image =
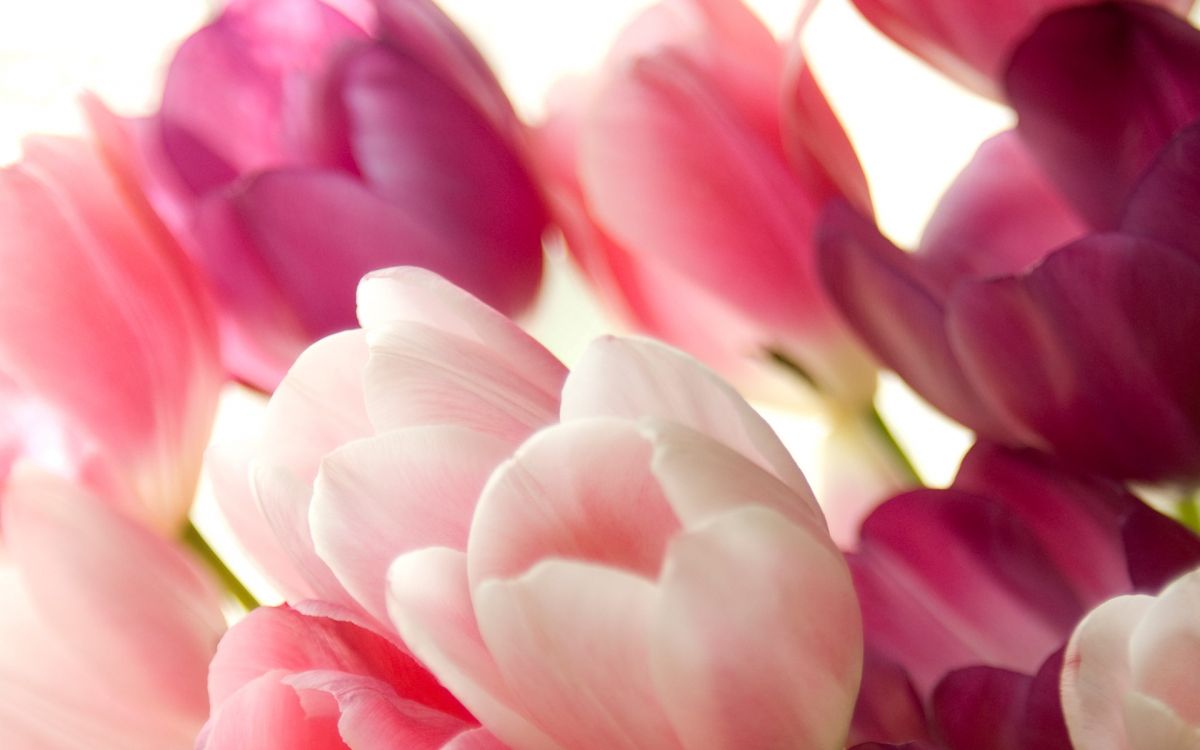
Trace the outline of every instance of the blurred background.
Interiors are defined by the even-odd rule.
[[[846,127],[867,173],[882,229],[901,245],[914,245],[938,197],[983,139],[1011,125],[1012,114],[942,78],[871,29],[847,0],[822,0],[802,32],[814,72]],[[95,91],[121,114],[135,114],[153,109],[164,64],[175,44],[215,11],[215,0],[42,0],[35,2],[0,1],[0,164],[19,158],[21,136],[33,132],[78,133],[82,125],[75,101],[80,90]],[[522,115],[536,123],[547,90],[563,76],[586,72],[600,60],[619,29],[651,0],[439,0],[440,4],[471,35],[492,64]],[[933,413],[893,378],[884,378],[880,408],[930,485],[948,483],[969,440],[966,433]],[[552,262],[542,298],[526,325],[570,365],[592,336],[612,329],[564,259],[551,247]],[[821,443],[823,427],[816,421],[776,410],[766,410],[807,471]],[[800,0],[747,0],[781,39],[791,35],[804,4]],[[261,402],[247,393],[230,390],[218,428],[218,435],[250,429]],[[197,513],[206,517],[212,509],[202,498]],[[197,517],[202,529],[216,523]]]

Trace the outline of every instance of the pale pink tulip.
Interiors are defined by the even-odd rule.
[[[183,750],[193,748],[194,737],[208,714],[204,677],[224,626],[219,593],[201,569],[181,551],[78,486],[62,479],[18,469],[6,485],[3,506],[4,555],[0,572],[0,747],[24,750]]]
[[[42,138],[27,142],[23,161],[0,172],[0,264],[5,270],[0,276],[0,479],[18,457],[84,480],[99,494],[156,530],[167,533],[176,531],[190,505],[222,378],[216,357],[215,324],[206,299],[188,263],[145,203],[132,191],[120,164],[105,165],[88,143],[64,139]]]
[[[533,436],[492,476],[478,504],[466,551],[434,546],[400,556],[389,572],[391,614],[406,643],[491,731],[517,750],[628,748],[843,748],[859,681],[862,653],[860,614],[847,569],[810,494],[788,485],[749,458],[693,430],[667,420],[595,417],[568,421]]]
[[[832,197],[846,198],[863,211],[871,210],[865,178],[843,130],[816,84],[797,45],[785,50],[739,0],[668,0],[651,8],[624,31],[603,67],[591,80],[569,82],[550,103],[551,116],[541,130],[543,169],[555,212],[573,254],[609,306],[636,328],[684,348],[761,395],[778,395],[778,370],[771,353],[784,355],[805,371],[822,394],[861,405],[873,392],[875,368],[839,320],[817,281],[811,236],[819,208]]]
[[[1200,570],[1195,570],[1172,582],[1157,597],[1142,595],[1116,597],[1099,606],[1078,626],[1068,646],[1064,662],[1061,687],[1064,712],[1073,745],[1079,750],[1194,750],[1200,747]]]
[[[201,750],[293,750],[300,747],[312,750],[392,750],[506,750],[418,663],[388,640],[353,622],[353,618],[329,605],[309,603],[296,607],[260,608],[226,634],[212,663],[208,684],[214,713],[196,745]]]

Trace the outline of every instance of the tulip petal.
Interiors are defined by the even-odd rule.
[[[243,687],[262,676],[278,670],[295,673],[314,671],[332,671],[369,678],[388,685],[397,697],[412,700],[465,721],[471,716],[422,666],[381,635],[347,621],[321,616],[311,616],[285,606],[257,609],[233,627],[222,640],[209,670],[209,695],[213,706],[221,706]]]
[[[882,657],[868,647],[864,654],[862,682],[856,702],[847,746],[853,747],[869,739],[892,742],[928,738],[924,705],[906,671],[897,664]]]
[[[290,100],[306,93],[294,85],[297,76],[315,74],[325,55],[338,43],[362,37],[364,32],[331,7],[315,0],[257,0],[231,4],[216,20],[187,39],[176,53],[166,74],[160,118],[162,144],[179,177],[197,195],[231,182],[238,174],[276,165],[296,157],[306,157],[304,145],[289,138],[303,124],[284,121],[290,111],[308,111]]]
[[[527,715],[564,747],[582,750],[657,748],[682,748],[659,705],[646,663],[651,658],[649,637],[657,596],[653,582],[631,572],[571,560],[550,560],[539,563],[516,580],[485,580],[475,591],[474,600],[481,633],[500,670]]]
[[[698,750],[730,750],[749,747],[800,747],[831,750],[843,747],[859,683],[862,657],[861,620],[845,564],[828,540],[766,508],[748,507],[728,512],[675,538],[669,548],[661,582],[661,601],[653,625],[651,665],[660,696],[684,746]],[[783,614],[821,611],[820,617],[799,617]]]
[[[1042,174],[1014,131],[1007,131],[983,143],[970,162],[946,191],[925,228],[918,251],[926,268],[948,287],[958,280],[1019,273],[1057,247],[1084,234],[1087,228]]]
[[[108,508],[104,503],[68,482],[44,474],[22,473],[10,479],[6,487],[3,522],[6,551],[22,573],[29,596],[51,631],[68,644],[75,656],[132,703],[172,716],[201,717],[208,711],[203,678],[224,625],[217,588],[194,561],[140,525]]]
[[[281,674],[276,672],[264,675],[245,686],[219,707],[199,739],[196,748],[204,750],[243,750],[248,747],[263,750],[341,750],[348,747],[341,741],[336,714],[331,712],[309,714],[295,689],[283,683]]]
[[[1097,3],[1061,11],[1045,19],[1014,53],[1005,80],[1008,97],[1019,114],[1018,132],[1049,176],[1088,221],[1101,230],[1116,228],[1133,186],[1154,157],[1178,129],[1200,116],[1200,31],[1163,9],[1140,3]]]
[[[1053,449],[1068,462],[1104,474],[1145,479],[1182,478],[1200,473],[1200,408],[1194,397],[1200,366],[1200,351],[1190,345],[1192,332],[1200,325],[1200,266],[1164,246],[1128,235],[1100,234],[1087,237],[1056,252],[1027,275],[959,285],[949,306],[949,331],[963,367],[995,410],[1007,413],[1037,437],[1032,445]]]
[[[368,334],[371,354],[364,374],[368,414],[378,432],[431,424],[455,424],[507,440],[517,442],[542,426],[555,421],[558,408],[558,392],[546,392],[523,376],[523,367],[506,360],[489,346],[416,322],[396,322],[371,329]]]
[[[884,238],[873,224],[844,204],[832,203],[824,212],[817,237],[820,270],[825,287],[841,314],[872,351],[929,402],[952,417],[988,435],[1004,435],[1008,433],[982,405],[971,383],[965,378],[945,331],[945,300],[947,292],[919,262]]]
[[[1136,692],[1125,695],[1124,716],[1129,750],[1200,750],[1200,733],[1195,726],[1183,720],[1167,706],[1151,697]]]
[[[933,711],[944,742],[950,750],[1027,750],[1019,742],[1025,710],[1025,702],[1032,678],[1026,674],[985,666],[976,666],[953,671],[940,681],[933,695]]]
[[[61,139],[44,139],[27,143],[25,160],[0,172],[0,224],[6,236],[0,247],[0,261],[6,269],[0,281],[0,378],[12,383],[23,396],[52,408],[65,429],[81,436],[85,455],[68,457],[77,461],[99,453],[116,473],[95,483],[106,496],[134,495],[142,505],[128,507],[151,526],[169,534],[177,530],[192,496],[222,377],[216,362],[214,322],[194,278],[164,231],[137,206],[124,202],[123,186],[109,175],[97,155],[82,143]]]
[[[1188,574],[1170,584],[1157,598],[1131,636],[1128,646],[1130,662],[1132,666],[1132,689],[1160,701],[1185,723],[1193,727],[1200,726],[1200,671],[1196,668],[1200,661],[1200,574]]]
[[[1121,530],[1122,540],[1129,571],[1129,576],[1135,590],[1152,593],[1159,591],[1174,579],[1186,572],[1200,566],[1200,536],[1184,526],[1140,502],[1124,519]]]
[[[443,546],[465,550],[472,516],[481,491],[492,470],[510,453],[509,445],[492,437],[454,426],[430,426],[392,432],[346,444],[324,458],[316,483],[309,513],[315,551],[354,598],[381,622],[389,622],[385,597],[387,568],[397,555],[426,546]]]
[[[894,498],[878,508],[863,525],[858,555],[850,556],[869,644],[883,656],[904,666],[923,696],[951,669],[983,663],[1030,674],[1061,644],[1084,609],[1026,525],[1012,515],[998,502],[953,490],[920,490]]]
[[[687,355],[653,341],[602,337],[591,344],[573,369],[563,389],[560,413],[562,421],[597,416],[621,417],[630,419],[661,418],[690,427],[740,452],[785,482],[801,495],[812,496],[807,482],[778,437],[757,412],[732,388],[697,361]]]
[[[389,322],[408,321],[424,324],[488,347],[500,356],[526,379],[549,394],[560,393],[567,369],[544,347],[512,321],[467,292],[430,271],[414,267],[384,269],[367,274],[360,283],[357,296],[358,316],[362,326],[369,329]]]
[[[376,197],[403,210],[405,218],[441,243],[424,259],[418,247],[409,249],[410,263],[434,269],[498,309],[511,314],[526,306],[536,291],[542,267],[541,235],[548,219],[537,189],[513,147],[472,103],[449,82],[408,54],[383,44],[364,44],[343,54],[334,73],[334,95],[345,112],[349,141],[365,184]]]
[[[1159,154],[1131,195],[1121,225],[1123,231],[1157,240],[1186,253],[1193,259],[1200,261],[1200,244],[1193,230],[1200,221],[1200,213],[1195,198],[1200,191],[1200,124],[1193,124],[1183,129]]]
[[[508,745],[531,750],[565,750],[525,719],[484,643],[476,621],[467,576],[466,557],[462,552],[445,548],[427,548],[402,555],[396,559],[388,573],[388,607],[393,623],[410,649],[431,671],[487,728]]]
[[[508,746],[504,744],[487,730],[482,728],[464,732],[443,746],[443,750],[509,750]]]
[[[1155,601],[1152,596],[1133,595],[1111,599],[1092,611],[1077,627],[1068,645],[1064,660],[1061,684],[1063,711],[1073,744],[1078,747],[1121,750],[1125,729],[1122,713],[1123,699],[1131,687],[1129,640],[1133,632]]]
[[[469,570],[473,588],[487,580],[515,578],[546,557],[581,560],[613,567],[655,579],[667,541],[680,525],[651,470],[652,446],[633,423],[621,420],[596,418],[551,426],[524,443],[510,460],[497,469],[481,496],[470,533]]]

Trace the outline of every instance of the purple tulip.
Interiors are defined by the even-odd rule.
[[[136,127],[146,191],[210,279],[224,313],[224,358],[234,374],[259,387],[272,388],[301,349],[317,337],[354,325],[354,288],[365,272],[394,264],[417,265],[432,269],[509,314],[524,308],[537,290],[542,264],[541,236],[547,220],[540,194],[526,167],[524,131],[493,75],[469,41],[429,0],[380,0],[364,20],[371,32],[319,0],[233,0],[214,21],[183,42],[169,68],[159,113]]]

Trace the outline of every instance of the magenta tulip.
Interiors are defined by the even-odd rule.
[[[209,691],[214,713],[196,745],[199,750],[285,749],[338,750],[367,750],[402,747],[413,750],[504,750],[422,666],[387,639],[358,624],[334,607],[313,602],[296,607],[260,608],[230,630],[222,641],[209,673]]]
[[[669,0],[650,9],[627,28],[594,79],[571,83],[551,105],[551,117],[542,130],[544,166],[559,221],[572,252],[605,301],[632,326],[691,351],[742,385],[764,393],[773,354],[785,356],[803,369],[824,395],[861,406],[874,390],[874,368],[848,334],[820,288],[814,266],[811,237],[818,209],[832,196],[845,196],[865,212],[870,206],[865,179],[849,143],[796,47],[786,51],[739,0]]]
[[[1033,30],[1044,16],[1058,10],[1083,4],[1105,5],[1095,0],[1035,0],[1031,2],[998,2],[988,0],[853,0],[856,7],[874,25],[893,40],[954,80],[982,94],[996,98],[1002,97],[1002,79],[1010,57],[1018,43]],[[1193,0],[1149,0],[1183,17],[1193,5]]]
[[[189,507],[222,380],[216,350],[214,318],[197,277],[175,243],[137,194],[120,164],[106,166],[88,143],[45,137],[27,142],[23,161],[0,172],[0,259],[6,271],[0,276],[0,483],[13,461],[23,460],[88,483],[94,492],[156,530],[167,534],[177,531]]]
[[[429,0],[382,0],[371,17],[371,33],[319,0],[235,0],[214,21],[184,42],[170,65],[158,115],[135,124],[145,189],[212,283],[224,317],[224,356],[233,373],[257,386],[272,389],[295,356],[316,338],[354,325],[353,289],[363,273],[400,262],[433,268],[509,314],[528,305],[538,286],[542,263],[541,235],[547,220],[540,196],[525,166],[523,130],[492,74],[466,38]]]
[[[25,750],[127,750],[140,747],[168,750],[189,750],[208,713],[204,678],[224,625],[219,590],[189,556],[80,487],[51,476],[20,469],[4,486],[2,525],[5,555],[0,567],[0,644],[0,746]]]
[[[1200,745],[1200,571],[1193,571],[1173,582],[1157,596],[1142,595],[1117,597],[1097,607],[1075,630],[1067,650],[1061,683],[1063,706],[1073,746],[1085,750],[1192,750]]]

